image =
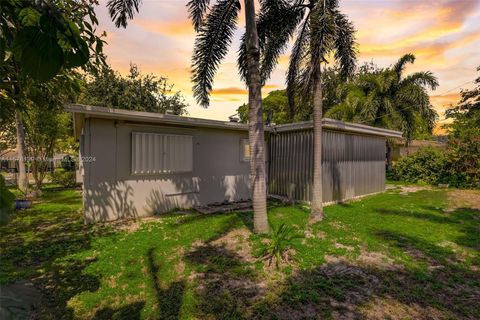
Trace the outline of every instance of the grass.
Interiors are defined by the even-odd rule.
[[[0,282],[7,283],[22,279],[31,280],[44,296],[37,315],[41,319],[231,319],[250,318],[281,319],[357,317],[376,318],[476,318],[480,307],[480,211],[471,204],[479,193],[465,200],[455,199],[455,208],[450,200],[451,189],[423,190],[402,195],[399,188],[349,203],[325,207],[325,220],[308,227],[308,208],[300,206],[286,207],[271,205],[268,210],[271,225],[287,224],[305,236],[292,241],[294,258],[278,271],[259,256],[263,246],[261,237],[252,234],[252,213],[236,213],[213,215],[183,214],[173,213],[159,217],[123,223],[83,225],[80,193],[73,190],[46,189],[41,199],[32,209],[16,213],[8,225],[0,228],[1,263]]]

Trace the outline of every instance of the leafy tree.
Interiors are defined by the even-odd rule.
[[[443,183],[454,187],[473,188],[480,188],[480,76],[474,82],[476,86],[472,89],[462,91],[459,103],[446,111],[446,116],[454,121],[446,126],[448,130],[448,141],[446,150],[441,152],[433,149],[424,149],[410,156],[401,159],[394,165],[392,173],[394,178],[414,182],[421,180],[428,183],[434,184]],[[476,70],[480,71],[480,67]]]
[[[461,181],[466,180],[465,185],[472,187],[480,187],[480,76],[474,81],[475,87],[472,89],[462,91],[459,103],[446,111],[446,117],[454,120],[451,124],[447,125],[447,129],[449,130],[448,143],[449,152],[451,160],[451,170],[459,175],[463,175],[459,180]],[[480,72],[480,65],[476,70]]]
[[[262,100],[263,117],[264,121],[267,121],[270,113],[272,116],[272,122],[276,124],[283,124],[289,122],[288,113],[288,99],[286,94],[286,90],[276,90],[269,93],[267,97]],[[248,113],[249,109],[248,104],[244,104],[237,109],[237,111],[241,122],[246,123],[248,122]]]
[[[433,90],[438,86],[438,80],[430,71],[418,72],[405,76],[404,72],[407,64],[416,61],[413,54],[405,54],[392,67],[384,69],[365,70],[359,73],[355,79],[347,84],[344,90],[346,95],[339,104],[327,111],[326,116],[348,121],[364,123],[369,125],[389,128],[402,131],[408,143],[414,136],[426,132],[431,133],[438,119],[438,115],[431,104],[427,90],[429,88]]]
[[[94,10],[95,1],[57,0],[52,1],[42,0],[35,1],[17,0],[1,0],[0,5],[0,102],[2,106],[0,117],[5,122],[15,118],[17,130],[17,150],[19,157],[19,188],[25,192],[28,186],[24,158],[25,154],[24,127],[21,111],[28,105],[28,98],[25,93],[34,80],[40,83],[49,80],[62,71],[82,66],[85,70],[92,69],[95,63],[99,63],[103,61],[102,49],[104,41],[96,33],[95,26],[98,25]]]
[[[192,62],[193,71],[192,80],[194,84],[193,91],[198,103],[205,107],[209,105],[209,95],[213,87],[213,80],[219,65],[227,53],[235,30],[241,6],[241,0],[218,0],[211,6],[209,0],[190,0],[187,5],[197,35],[194,47]],[[255,7],[254,0],[243,0],[246,23],[246,27],[244,51],[245,67],[248,74],[245,78],[249,89],[249,121],[250,125],[249,134],[251,153],[251,179],[254,213],[254,229],[258,232],[268,232],[268,226],[266,204],[266,195],[264,131],[262,113],[260,63],[260,51],[257,27],[255,20]],[[109,0],[108,5],[111,16],[117,27],[126,27],[128,19],[132,19],[135,13],[139,10],[140,0]]]
[[[287,74],[287,90],[290,108],[290,119],[295,119],[295,98],[300,96],[304,101],[312,103],[313,109],[314,137],[314,164],[311,213],[312,221],[323,219],[322,198],[322,171],[321,167],[322,151],[322,124],[323,102],[322,64],[327,63],[327,57],[332,57],[337,63],[341,76],[346,78],[354,71],[356,62],[356,45],[354,39],[355,30],[352,24],[345,15],[340,12],[338,0],[327,0],[323,1],[309,0],[290,1],[286,0],[266,0],[261,2],[262,7],[258,18],[258,25],[260,37],[260,45],[262,49],[262,80],[266,81],[269,77],[278,60],[279,55],[285,50],[290,39],[295,36],[294,42]],[[241,52],[239,63],[244,76],[248,76],[242,57],[244,52]]]
[[[272,116],[272,122],[276,124],[280,124],[311,120],[313,116],[313,109],[312,104],[298,96],[294,99],[297,101],[294,106],[294,117],[292,120],[291,115],[290,102],[288,98],[287,90],[276,90],[269,93],[262,101],[263,115],[264,120],[268,119],[270,113]],[[339,103],[342,97],[341,94],[342,86],[344,82],[341,77],[336,67],[327,67],[322,74],[322,83],[324,84],[323,107],[324,112],[328,110],[335,105]],[[240,121],[246,123],[248,120],[248,105],[245,104],[236,109],[240,117]]]
[[[142,75],[136,65],[132,64],[130,68],[130,73],[125,77],[123,77],[109,67],[105,67],[98,73],[86,81],[83,92],[79,99],[79,103],[131,110],[164,113],[169,112],[176,115],[180,115],[187,114],[187,105],[183,97],[180,92],[173,92],[173,85],[168,84],[167,78],[161,77],[156,77],[154,74]]]
[[[76,76],[72,76],[70,72],[63,72],[51,80],[41,83],[32,79],[25,87],[24,98],[25,107],[21,110],[17,110],[16,114],[21,116],[22,120],[24,146],[23,147],[24,153],[23,160],[28,162],[35,182],[35,189],[39,191],[47,173],[48,165],[58,146],[59,139],[64,139],[68,136],[71,125],[70,115],[62,111],[65,101],[74,100],[80,89],[80,82]],[[9,136],[18,134],[18,126],[14,126],[13,119],[10,125],[5,127],[10,130]],[[15,140],[9,139],[4,141],[9,148],[14,147]],[[20,139],[16,139],[17,144]]]

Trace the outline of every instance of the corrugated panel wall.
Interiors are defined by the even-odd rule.
[[[383,191],[385,187],[385,139],[381,137],[349,134],[347,133],[323,130],[323,201],[327,202],[344,200],[363,195]],[[269,154],[269,193],[279,195],[286,196],[292,199],[310,201],[311,195],[313,168],[313,130],[308,130],[276,133],[270,135]]]

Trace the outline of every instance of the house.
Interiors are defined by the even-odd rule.
[[[143,216],[217,202],[246,200],[250,198],[249,173],[248,125],[240,123],[219,121],[81,105],[70,105],[65,108],[74,114],[75,135],[80,140],[80,156],[79,169],[83,184],[83,200],[86,222],[103,221]],[[401,137],[400,132],[324,119],[324,185],[325,201],[339,201],[384,190],[385,176],[385,137]],[[268,184],[270,193],[287,196],[301,200],[309,200],[313,157],[312,123],[307,122],[266,128]]]
[[[406,156],[410,155],[420,150],[420,149],[427,148],[446,149],[447,145],[446,140],[440,140],[436,141],[432,140],[412,140],[407,146],[405,139],[394,139],[392,145],[392,161],[397,161],[402,158]]]

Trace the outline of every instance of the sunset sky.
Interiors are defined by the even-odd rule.
[[[460,89],[471,87],[476,76],[476,68],[480,63],[480,0],[426,0],[422,1],[408,0],[345,0],[340,2],[344,12],[351,18],[357,30],[357,41],[359,45],[359,62],[372,61],[382,66],[388,66],[395,62],[401,55],[411,52],[417,57],[415,64],[407,69],[407,72],[430,70],[439,78],[440,86],[437,90],[431,93],[432,102],[442,116],[446,106],[457,101]],[[210,108],[205,109],[196,105],[191,93],[190,70],[191,56],[195,35],[190,23],[185,5],[188,0],[144,0],[139,13],[126,29],[117,29],[111,22],[103,0],[98,9],[101,30],[106,30],[108,45],[105,50],[113,68],[123,73],[128,71],[130,62],[138,64],[142,71],[168,77],[171,83],[175,84],[175,89],[182,91],[189,105],[189,116],[223,120],[235,113],[236,108],[247,100],[246,88],[239,79],[236,67],[236,54],[240,37],[244,30],[243,12],[239,20],[239,24],[231,50],[216,76]],[[281,58],[278,67],[263,90],[264,97],[269,91],[285,87],[285,73],[289,54],[288,49]]]

